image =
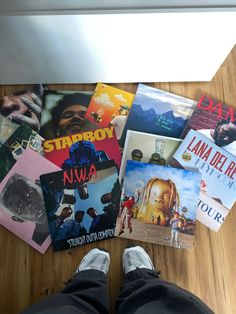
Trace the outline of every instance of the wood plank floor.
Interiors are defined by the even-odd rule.
[[[65,282],[71,277],[77,265],[85,253],[96,246],[107,249],[111,255],[111,265],[108,279],[111,302],[111,314],[123,277],[121,263],[121,255],[124,248],[131,244],[141,244],[152,257],[157,269],[161,270],[161,278],[175,283],[199,296],[210,307],[218,314],[234,314],[236,307],[236,278],[236,205],[235,205],[218,233],[211,232],[203,225],[197,222],[196,247],[190,251],[171,248],[163,246],[125,240],[115,238],[77,248],[54,253],[50,247],[44,256],[39,253],[5,229],[0,226],[0,245],[1,249],[0,266],[0,313],[12,314],[19,313],[22,309],[46,296],[58,291],[63,287]],[[178,83],[152,83],[148,85],[168,91],[197,100],[202,94],[206,94],[236,108],[236,46],[232,51],[216,74],[212,82]],[[96,85],[81,85],[49,85],[50,89],[93,90]],[[22,90],[25,86],[0,86],[0,96],[18,90]],[[132,92],[136,92],[137,84],[123,84],[110,84],[116,87]]]

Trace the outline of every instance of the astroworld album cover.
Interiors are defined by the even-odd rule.
[[[104,161],[85,165],[77,167],[68,167],[67,169],[56,172],[46,174],[41,176],[41,182],[47,214],[53,249],[57,251],[84,245],[88,243],[95,242],[113,237],[115,232],[115,228],[120,196],[120,187],[118,177],[117,167],[113,160]]]
[[[124,238],[159,244],[181,248],[193,248],[195,245],[194,233],[195,234],[197,204],[199,196],[201,176],[198,172],[188,170],[176,169],[170,167],[151,164],[130,160],[127,161],[124,180],[121,195],[120,208],[117,221],[115,234]]]

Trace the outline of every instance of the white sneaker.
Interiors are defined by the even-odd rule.
[[[143,248],[139,246],[135,246],[137,247],[126,248],[124,251],[123,256],[123,268],[125,275],[130,272],[138,268],[144,268],[152,270],[155,270],[154,266],[149,256]]]
[[[107,252],[96,248],[91,250],[84,256],[75,273],[86,270],[92,270],[90,269],[102,271],[106,276],[108,272],[110,264],[110,254]]]

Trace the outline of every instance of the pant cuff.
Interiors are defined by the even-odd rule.
[[[126,274],[125,279],[129,281],[130,281],[142,278],[144,279],[155,278],[159,278],[160,276],[160,271],[151,270],[146,268],[137,268],[137,269],[130,272]]]
[[[103,271],[94,269],[88,269],[90,270],[85,270],[77,272],[74,276],[73,278],[76,279],[95,279],[93,278],[99,279],[97,278],[102,279],[106,279],[106,276]]]

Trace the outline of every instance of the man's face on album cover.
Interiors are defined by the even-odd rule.
[[[153,185],[150,192],[149,203],[156,207],[158,210],[165,211],[169,209],[170,203],[171,193],[171,189],[169,183],[164,180],[157,180]]]
[[[214,134],[214,139],[217,146],[223,147],[227,145],[228,145],[234,141],[235,141],[236,127],[232,122],[225,124],[219,126],[216,130]]]
[[[73,134],[75,134],[81,132],[84,124],[86,111],[87,111],[87,107],[77,104],[76,105],[72,105],[67,107],[62,113],[60,117],[60,119],[58,127],[58,133],[62,136]]]

